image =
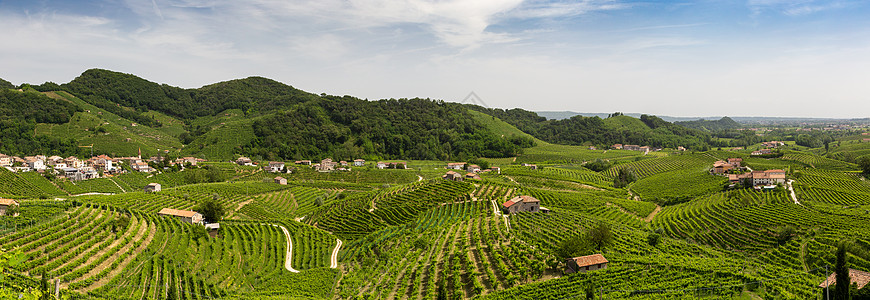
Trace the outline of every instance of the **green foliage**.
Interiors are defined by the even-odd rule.
[[[718,120],[706,120],[702,119],[694,121],[690,121],[674,122],[674,124],[693,129],[701,130],[709,132],[713,132],[725,130],[732,130],[742,128],[742,125],[741,125],[732,119],[728,117],[724,117]]]
[[[660,243],[661,239],[661,235],[657,233],[653,232],[651,232],[647,237],[647,243],[651,246],[655,247]]]
[[[613,186],[617,188],[620,188],[628,186],[631,183],[637,180],[637,179],[632,169],[628,168],[621,168],[617,171],[617,175],[614,177]]]
[[[202,214],[205,221],[210,223],[219,222],[223,217],[225,213],[223,205],[219,201],[220,197],[218,194],[214,194],[212,198],[207,198],[198,205],[195,210],[196,211]]]
[[[609,145],[618,143],[627,144],[640,144],[672,148],[679,146],[701,149],[706,145],[710,138],[707,134],[697,130],[683,127],[666,122],[655,116],[642,115],[638,123],[636,119],[626,116],[616,116],[603,120],[598,117],[592,117],[574,116],[570,118],[561,120],[547,120],[533,112],[517,109],[506,110],[485,108],[469,104],[469,108],[494,116],[515,126],[519,129],[540,139],[552,143],[574,145],[592,144],[597,145]]]
[[[589,229],[586,234],[586,237],[589,241],[596,249],[600,251],[609,246],[613,244],[614,240],[614,236],[611,230],[611,226],[604,222],[598,222],[594,227]]]
[[[480,126],[461,105],[421,99],[410,99],[369,101],[348,97],[336,97],[328,96],[308,102],[288,111],[279,112],[255,121],[253,127],[256,138],[242,150],[246,153],[270,159],[320,159],[328,157],[339,160],[348,160],[361,157],[369,158],[439,160],[462,159],[473,157],[501,157],[514,156],[520,148],[506,139],[500,138]]]
[[[851,283],[849,271],[849,266],[847,265],[847,261],[845,244],[841,242],[836,251],[836,262],[833,270],[835,273],[834,299],[839,300],[850,300],[850,285]]]
[[[595,172],[601,172],[606,170],[611,166],[610,162],[603,160],[599,158],[594,161],[586,164],[583,166]]]
[[[558,258],[566,259],[580,256],[589,255],[594,250],[594,246],[591,242],[587,235],[581,234],[566,239],[559,243],[556,254]]]
[[[0,89],[14,89],[15,87],[12,83],[1,78],[0,79]]]

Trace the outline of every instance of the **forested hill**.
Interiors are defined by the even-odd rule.
[[[729,130],[737,129],[742,127],[739,123],[728,117],[724,117],[718,120],[706,120],[702,119],[694,121],[683,121],[673,122],[676,124],[684,127],[712,132],[716,131]]]
[[[315,95],[267,78],[253,77],[217,83],[194,89],[186,89],[153,82],[128,74],[92,68],[66,84],[45,83],[24,88],[44,92],[63,90],[81,100],[80,105],[89,107],[82,117],[62,128],[72,128],[73,132],[86,131],[83,137],[100,144],[95,149],[112,149],[114,155],[132,155],[129,149],[144,148],[147,154],[158,149],[177,149],[179,155],[192,155],[214,159],[231,159],[241,155],[265,159],[317,159],[329,157],[336,159],[469,159],[477,157],[512,157],[534,143],[528,138],[497,135],[478,122],[464,105],[426,99],[409,99],[370,101],[348,96]],[[138,146],[119,147],[108,140],[112,137],[133,137],[130,142],[152,137]],[[44,127],[40,132],[65,132]],[[98,129],[103,139],[89,133]],[[142,127],[157,129],[143,133]],[[5,105],[1,108],[13,109],[15,105]],[[56,121],[36,120],[37,124]],[[134,122],[137,128],[123,126]],[[34,95],[54,101],[33,91]],[[121,118],[110,117],[101,110]],[[167,140],[165,134],[170,134],[172,140]]]
[[[14,85],[12,83],[1,78],[0,79],[0,89],[13,89],[14,87]]]
[[[69,102],[53,99],[35,91],[20,92],[12,89],[0,88],[0,133],[0,153],[11,155],[20,155],[40,153],[51,154],[72,154],[79,150],[71,140],[56,138],[34,136],[34,126],[38,123],[45,123],[58,124],[68,122],[74,113],[80,110],[77,106]]]
[[[133,75],[92,68],[62,87],[87,102],[131,119],[137,119],[144,124],[159,125],[142,116],[141,112],[152,110],[182,119],[189,120],[204,116],[212,116],[228,109],[240,109],[247,112],[260,111],[269,111],[281,108],[288,108],[295,104],[313,99],[317,95],[310,94],[273,80],[260,77],[252,77],[213,84],[197,89],[185,89],[151,82]],[[140,113],[126,112],[117,108],[117,104],[135,109]]]
[[[618,143],[625,144],[633,144],[674,148],[678,146],[701,150],[705,150],[709,147],[710,135],[699,130],[676,125],[655,116],[642,115],[639,119],[615,113],[607,118],[576,116],[567,119],[557,120],[549,120],[532,112],[516,108],[507,110],[486,108],[474,105],[468,105],[469,108],[497,117],[538,138],[550,143],[574,145],[590,145],[607,146]]]
[[[426,99],[411,99],[367,101],[352,97],[325,96],[300,105],[295,109],[279,112],[259,119],[252,124],[256,138],[244,148],[244,152],[270,159],[275,158],[293,159],[331,157],[338,159],[349,159],[363,157],[376,157],[392,159],[403,158],[434,160],[461,160],[479,156],[490,157],[512,157],[521,151],[520,145],[532,143],[517,137],[498,137],[473,119],[462,105]]]

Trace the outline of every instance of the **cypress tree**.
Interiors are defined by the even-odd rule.
[[[849,290],[850,284],[849,271],[846,260],[846,251],[845,246],[842,242],[838,247],[836,254],[836,262],[834,270],[835,274],[836,274],[835,279],[834,300],[849,300],[850,298]]]

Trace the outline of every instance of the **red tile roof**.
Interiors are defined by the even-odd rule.
[[[578,257],[573,258],[578,267],[583,267],[601,264],[607,263],[609,262],[603,255],[599,254],[595,254],[591,255]]]
[[[19,204],[14,200],[10,199],[0,199],[0,205],[11,206],[11,205],[15,205]]]
[[[853,269],[849,269],[850,284],[857,284],[858,289],[865,287],[870,281],[870,273],[863,271]],[[835,280],[836,273],[832,273],[826,280],[819,285],[819,287],[824,288],[836,284],[836,278]]]
[[[192,217],[196,214],[198,214],[198,213],[194,211],[182,210],[167,208],[162,208],[158,213],[158,214],[163,215],[167,215],[183,217],[188,217],[188,218]]]

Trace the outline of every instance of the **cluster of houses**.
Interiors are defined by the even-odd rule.
[[[715,161],[711,173],[721,175],[728,176],[730,184],[744,183],[748,179],[752,186],[759,187],[763,186],[771,188],[778,184],[784,184],[786,181],[785,171],[780,169],[761,171],[753,171],[742,173],[744,171],[748,168],[741,166],[743,160],[740,158],[728,158],[727,161]]]
[[[141,156],[129,157],[119,157],[113,158],[106,155],[95,156],[85,160],[72,156],[65,158],[58,156],[48,156],[42,155],[18,157],[0,154],[0,167],[4,167],[13,172],[37,172],[41,173],[49,171],[60,177],[75,181],[99,178],[101,173],[105,176],[127,172],[118,165],[126,162],[134,172],[155,172]],[[169,165],[195,165],[206,160],[192,157],[185,157],[172,160]],[[151,157],[147,161],[158,163],[162,161],[160,157]]]
[[[728,158],[726,162],[721,160],[714,162],[714,166],[711,173],[722,175],[720,174],[725,174],[732,173],[735,171],[742,171],[746,169],[741,166],[742,158]]]
[[[631,145],[615,144],[611,146],[612,149],[623,150],[637,151],[644,152],[645,154],[650,152],[651,151],[659,151],[662,149],[660,148],[652,148],[648,146]],[[685,150],[685,148],[682,149]]]
[[[480,166],[463,162],[455,162],[446,164],[446,169],[451,170],[441,177],[448,180],[457,181],[461,181],[464,179],[468,179],[481,180],[479,173],[494,172],[500,174],[500,167],[492,167],[488,169],[484,169],[482,170]],[[463,170],[467,172],[464,176],[460,173],[452,170]]]
[[[0,216],[7,216],[7,212],[9,211],[11,207],[15,207],[20,205],[19,204],[18,202],[12,199],[6,199],[0,198]],[[11,215],[12,216],[16,216],[18,215],[17,211],[16,213]]]
[[[352,166],[358,167],[365,166],[365,159],[356,159],[350,162],[346,161],[335,161],[330,158],[326,158],[317,163],[310,160],[299,160],[294,162],[295,165],[310,166],[321,172],[342,171],[350,171]],[[263,169],[268,172],[277,173],[292,173],[293,168],[287,168],[285,162],[275,161],[270,161],[267,165],[263,166]],[[394,168],[398,169],[402,169],[406,168],[406,163],[402,162],[390,163],[378,162],[376,167],[380,169]],[[247,166],[255,166],[258,164],[247,157],[240,157],[235,161],[238,165]]]

